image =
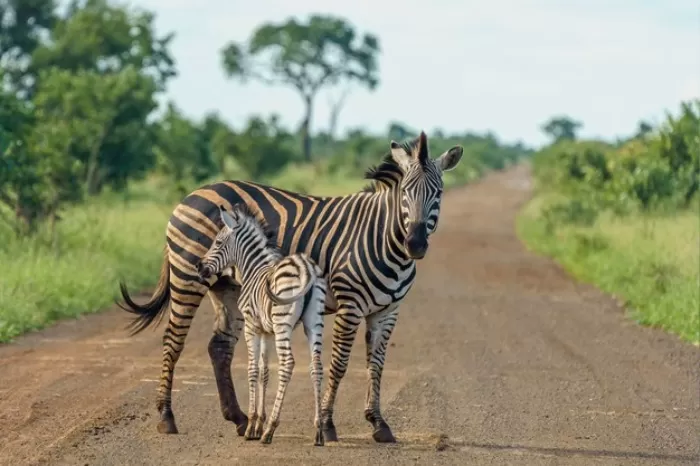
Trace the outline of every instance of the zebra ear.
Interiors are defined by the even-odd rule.
[[[455,168],[459,163],[462,157],[463,153],[463,146],[454,146],[439,156],[436,160],[438,167],[443,171],[449,171]]]
[[[421,131],[417,143],[417,157],[421,164],[425,164],[429,157],[427,137],[424,131]]]
[[[409,166],[412,160],[412,155],[405,150],[404,146],[400,144],[393,140],[391,140],[390,147],[391,155],[394,161],[398,164],[401,169],[406,170]]]
[[[236,226],[236,221],[234,217],[228,211],[221,209],[220,210],[221,219],[225,226],[233,230]]]

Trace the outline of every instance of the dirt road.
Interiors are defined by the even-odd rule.
[[[395,445],[375,445],[363,414],[365,392],[364,341],[359,336],[353,349],[350,370],[341,384],[335,417],[340,443],[313,448],[312,393],[307,368],[308,354],[301,329],[295,333],[296,368],[273,445],[245,442],[220,415],[216,387],[206,348],[214,318],[208,303],[200,309],[175,374],[174,408],[181,434],[167,437],[156,432],[155,393],[160,366],[162,326],[129,339],[122,330],[128,316],[116,309],[61,324],[0,348],[0,464],[13,465],[44,463],[60,465],[231,464],[317,464],[322,465],[397,464],[657,465],[700,464],[700,351],[656,330],[641,328],[625,318],[615,302],[591,287],[574,283],[553,262],[527,252],[513,233],[516,212],[530,194],[528,169],[521,167],[487,177],[479,183],[447,193],[439,226],[426,259],[419,264],[418,279],[404,306],[392,339],[382,385],[382,407],[399,443]],[[247,405],[244,341],[240,341],[234,360],[234,377],[242,407]],[[329,354],[323,360],[327,371]]]

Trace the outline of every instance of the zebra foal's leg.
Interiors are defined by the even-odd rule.
[[[176,274],[170,274],[170,286],[171,294],[169,319],[163,334],[163,358],[156,406],[160,414],[160,420],[157,426],[158,433],[177,434],[178,432],[172,408],[172,388],[175,367],[184,348],[185,342],[191,323],[202,300],[208,289],[206,285],[195,282],[180,280]]]
[[[210,289],[209,296],[215,311],[215,319],[213,335],[208,346],[208,351],[216,380],[222,414],[225,419],[234,423],[239,436],[244,435],[248,421],[246,414],[241,410],[236,394],[231,374],[231,364],[235,347],[240,337],[241,331],[244,325],[244,319],[236,303],[241,289],[225,277],[219,279]]]
[[[325,288],[316,287],[310,303],[305,310],[302,319],[305,333],[308,342],[311,357],[310,372],[314,393],[314,406],[315,410],[314,423],[316,430],[314,446],[324,446],[324,440],[323,432],[321,428],[321,390],[323,374],[322,358],[322,342],[324,323],[323,317],[325,292]]]
[[[288,385],[292,375],[295,363],[291,347],[291,340],[293,324],[288,321],[290,319],[284,319],[284,321],[273,323],[276,352],[278,361],[278,387],[274,405],[261,440],[262,444],[271,444],[275,431],[278,426],[282,407]],[[272,313],[273,317],[280,307],[273,307]],[[288,310],[288,314],[292,314],[292,310]]]
[[[386,357],[386,349],[398,317],[398,307],[394,306],[378,313],[367,316],[366,321],[366,332],[365,336],[368,380],[368,386],[365,413],[366,420],[371,423],[374,429],[373,437],[376,442],[383,443],[392,443],[396,441],[390,427],[383,418],[380,411],[380,393],[381,379]]]
[[[269,353],[274,346],[274,335],[262,335],[260,340],[261,346],[261,357],[260,357],[262,373],[262,377],[260,383],[260,395],[258,398],[257,408],[258,416],[255,428],[255,438],[258,439],[262,437],[265,422],[267,418],[265,409],[266,399],[266,391],[269,378]]]
[[[249,419],[244,438],[247,440],[255,440],[260,438],[256,434],[256,425],[258,421],[257,401],[258,395],[257,391],[259,382],[260,342],[261,336],[248,327],[246,327],[245,336],[248,348],[248,371],[249,393]]]
[[[329,379],[322,403],[322,428],[325,441],[338,441],[337,433],[333,420],[333,409],[340,382],[346,373],[353,343],[363,314],[354,303],[338,301],[338,310],[334,321],[333,332],[331,366],[329,373]]]

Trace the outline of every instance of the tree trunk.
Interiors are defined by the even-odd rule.
[[[344,106],[347,97],[351,89],[345,88],[337,100],[330,100],[329,132],[329,136],[333,141],[335,137],[340,112]]]
[[[310,131],[310,125],[312,114],[312,98],[309,96],[304,97],[305,105],[305,115],[301,125],[302,139],[302,153],[306,162],[311,162],[311,151],[312,141]]]
[[[88,160],[86,178],[86,188],[88,195],[92,196],[98,193],[101,186],[99,173],[100,165],[100,151],[108,133],[111,129],[113,120],[111,120],[103,126],[102,130],[91,149]]]

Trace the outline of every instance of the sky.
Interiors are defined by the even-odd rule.
[[[385,135],[390,121],[398,121],[429,135],[436,127],[448,132],[494,132],[501,140],[537,146],[547,141],[540,127],[550,116],[564,114],[582,122],[581,137],[613,138],[633,134],[641,118],[656,124],[663,121],[666,110],[677,114],[681,101],[700,97],[700,3],[696,0],[407,0],[363,0],[336,2],[317,0],[132,0],[129,4],[156,12],[158,33],[176,32],[171,48],[180,74],[170,82],[167,97],[190,117],[200,119],[209,111],[217,111],[232,127],[241,128],[249,116],[277,113],[287,128],[298,126],[303,110],[301,99],[292,89],[226,79],[221,64],[221,48],[230,41],[244,42],[257,26],[265,22],[281,22],[292,16],[302,19],[315,12],[346,17],[361,33],[369,32],[379,36],[381,51],[379,58],[380,84],[373,93],[356,86],[339,116],[339,133],[360,126]],[[312,131],[328,128],[329,93],[322,93],[315,102]]]

